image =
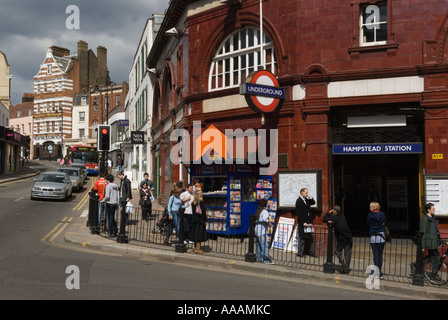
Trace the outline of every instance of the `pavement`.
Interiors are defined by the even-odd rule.
[[[256,275],[262,277],[276,278],[280,280],[297,282],[356,290],[370,290],[390,296],[412,299],[418,299],[443,300],[448,299],[448,288],[426,285],[422,287],[400,282],[381,280],[379,289],[368,289],[366,283],[370,281],[363,277],[335,273],[329,274],[318,271],[294,268],[277,265],[267,265],[259,263],[252,263],[239,260],[231,260],[223,258],[209,256],[205,254],[199,255],[191,252],[181,253],[175,252],[174,247],[163,247],[157,248],[136,242],[128,243],[117,243],[115,239],[110,239],[96,234],[92,234],[86,224],[88,217],[81,215],[66,229],[63,235],[63,242],[70,248],[76,248],[98,254],[105,254],[162,262],[223,271],[232,273]],[[24,179],[35,176],[39,173],[36,165],[31,162],[19,172],[0,176],[0,185],[4,183]]]

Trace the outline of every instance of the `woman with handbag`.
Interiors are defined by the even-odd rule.
[[[384,226],[386,225],[386,221],[385,214],[380,210],[380,206],[378,202],[370,202],[370,211],[371,211],[368,215],[367,220],[369,228],[370,238],[370,243],[372,250],[374,260],[374,264],[378,269],[378,275],[381,279],[383,276],[382,270],[384,245],[386,241],[385,232]]]
[[[191,204],[193,217],[192,218],[192,224],[190,234],[190,238],[189,240],[194,242],[194,248],[193,252],[198,254],[202,254],[204,252],[200,248],[202,242],[207,241],[206,224],[207,217],[203,199],[202,195],[202,191],[196,191],[194,194],[194,199]]]
[[[145,181],[145,183],[143,183],[142,187],[139,191],[140,195],[139,205],[141,206],[142,214],[142,219],[146,221],[150,219],[152,211],[152,201],[151,203],[152,196],[151,191],[152,190],[148,189],[148,185]]]

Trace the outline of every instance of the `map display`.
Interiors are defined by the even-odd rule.
[[[436,210],[435,214],[438,216],[448,216],[448,176],[439,177],[433,176],[434,177],[427,176],[425,180],[426,190],[426,203],[433,203]]]
[[[299,196],[301,188],[307,188],[309,193],[314,199],[317,203],[313,206],[319,207],[320,191],[320,171],[305,171],[303,172],[278,172],[278,206],[282,208],[291,208],[295,207],[296,200]]]

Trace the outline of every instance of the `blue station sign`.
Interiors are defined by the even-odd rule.
[[[423,143],[389,143],[383,144],[379,144],[333,144],[333,154],[336,155],[364,154],[416,154],[423,153]]]

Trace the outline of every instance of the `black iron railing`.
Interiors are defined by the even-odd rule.
[[[340,266],[339,262],[334,253],[336,246],[336,240],[333,236],[333,230],[325,225],[314,226],[313,238],[315,249],[315,256],[311,257],[305,253],[304,257],[297,256],[295,235],[293,231],[295,226],[276,225],[274,230],[282,229],[281,233],[275,233],[270,240],[269,254],[274,264],[294,268],[300,268],[324,272],[337,273]],[[140,208],[134,208],[131,213],[127,214],[126,233],[129,242],[138,242],[142,245],[155,246],[178,252],[193,252],[194,246],[188,239],[180,240],[183,236],[181,230],[167,238],[167,228],[172,227],[165,219],[162,211],[153,210],[149,219],[143,219]],[[382,272],[384,279],[418,285],[423,285],[424,281],[421,267],[417,263],[417,254],[421,252],[423,258],[425,254],[418,245],[421,239],[416,236],[412,237],[392,236],[391,242],[387,242],[384,247]],[[200,249],[207,255],[230,259],[254,262],[256,255],[256,238],[252,231],[244,234],[230,235],[208,234],[208,240],[200,244]],[[367,277],[374,265],[369,233],[354,233],[349,276]],[[107,235],[107,222],[103,213],[103,223],[97,229],[102,236]],[[116,217],[117,225],[120,225],[120,213],[117,209]],[[251,219],[251,223],[253,227],[256,220]]]

